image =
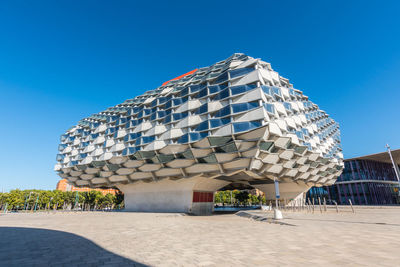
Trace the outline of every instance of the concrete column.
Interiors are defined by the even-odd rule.
[[[213,210],[213,197],[209,198],[194,199],[194,192],[198,192],[203,195],[212,194],[220,188],[230,183],[229,182],[213,179],[201,177],[196,177],[192,178],[184,178],[177,180],[171,180],[167,178],[159,181],[146,182],[140,181],[130,184],[121,184],[117,186],[124,194],[125,210],[128,211],[151,212],[164,212],[185,213],[189,213],[197,215],[204,215],[211,214]]]

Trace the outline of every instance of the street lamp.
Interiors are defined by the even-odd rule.
[[[392,156],[391,149],[390,151],[390,147],[387,143],[386,146],[386,147],[392,163],[396,176],[397,179],[399,183],[399,188],[400,186],[400,177],[398,165],[396,164]]]

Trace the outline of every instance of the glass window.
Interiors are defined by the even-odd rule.
[[[150,136],[146,137],[142,137],[143,141],[143,144],[145,144],[153,142],[155,140],[155,136]]]
[[[274,146],[274,142],[269,141],[271,142],[266,141],[268,142],[260,142],[260,145],[259,146],[261,150],[268,151]]]
[[[219,76],[213,83],[218,84],[224,82],[228,80],[228,72],[225,72]]]
[[[232,104],[232,111],[233,113],[237,113],[242,112],[248,110],[248,108],[247,103],[241,103],[239,104]]]
[[[61,144],[58,146],[58,150],[60,151],[64,150],[67,146],[66,144]],[[82,143],[81,144],[82,146]]]
[[[304,140],[304,137],[302,132],[300,131],[296,131],[296,133],[297,137],[301,140]]]
[[[134,154],[137,150],[137,148],[135,147],[130,147],[126,148],[123,150],[122,155],[125,155],[123,156]]]
[[[245,111],[252,109],[259,106],[258,101],[254,101],[252,102],[245,103],[233,104],[232,105],[231,104],[233,113],[237,113]]]
[[[180,98],[175,98],[173,99],[172,99],[174,107],[175,106],[177,106],[182,104],[182,99]]]
[[[155,156],[155,152],[151,151],[139,151],[135,153],[135,157],[138,159],[150,159],[154,157]]]
[[[165,105],[165,109],[167,109],[172,107],[172,100],[169,100]]]
[[[170,115],[169,115],[165,117],[164,122],[164,123],[168,123],[172,121],[171,120],[172,116]]]
[[[203,131],[209,129],[209,124],[208,120],[205,121],[199,124],[197,128],[196,127],[196,131]]]
[[[231,137],[208,137],[208,139],[210,143],[211,146],[220,146],[225,144],[233,140],[232,139]]]
[[[275,108],[273,104],[266,103],[265,105],[264,103],[264,109],[265,107],[266,111],[272,114],[275,114]]]
[[[181,144],[186,143],[190,142],[189,141],[189,135],[187,134],[185,134],[179,138],[177,142]]]
[[[193,159],[194,157],[190,149],[187,150],[181,153],[177,153],[176,156],[179,159]]]
[[[277,95],[281,97],[282,97],[281,91],[280,88],[276,87],[271,87],[273,94]]]
[[[206,103],[202,105],[195,113],[196,114],[200,114],[208,112],[208,103]]]
[[[181,91],[181,96],[184,96],[188,94],[188,88],[187,87],[182,90]]]
[[[245,92],[250,91],[256,88],[258,86],[255,84],[248,84],[250,85],[245,85],[235,86],[231,87],[231,94],[234,95],[240,94]]]
[[[223,124],[222,123],[221,119],[211,119],[210,122],[210,128],[214,128],[219,127]]]
[[[240,69],[231,70],[230,73],[230,78],[232,79],[249,73],[253,71],[255,69],[253,68],[242,68]]]
[[[217,161],[216,156],[215,158],[215,154],[211,154],[205,157],[199,158],[197,159],[199,163],[216,163]]]
[[[250,122],[243,122],[233,123],[234,131],[235,133],[240,132],[242,132],[250,130],[261,126],[262,125],[260,121],[252,121]]]
[[[230,142],[232,143],[229,143],[220,147],[216,147],[215,150],[218,153],[229,153],[236,152],[238,151],[236,146],[235,142]]]
[[[208,95],[208,89],[206,88],[202,90],[201,90],[198,95],[198,98],[200,98]]]
[[[158,162],[161,163],[166,163],[171,161],[175,159],[174,155],[158,154],[160,155],[157,155]]]
[[[213,94],[219,92],[221,89],[219,85],[213,85],[208,87],[210,95],[211,94]]]
[[[229,97],[229,93],[230,93],[229,89],[225,89],[215,96],[215,100],[221,100],[225,98]]]
[[[218,111],[216,112],[215,116],[218,117],[224,117],[231,114],[231,110],[230,105],[228,105]]]
[[[292,107],[290,103],[286,102],[283,103],[283,104],[286,110],[291,111],[292,111]]]

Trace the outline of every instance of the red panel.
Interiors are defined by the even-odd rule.
[[[204,202],[204,193],[203,192],[199,192],[200,198],[199,197],[199,202]]]
[[[202,195],[201,202],[207,202],[207,193],[206,192],[202,192]]]
[[[199,199],[200,195],[199,192],[193,192],[193,202],[200,202]]]
[[[193,192],[193,202],[213,202],[213,193],[211,192]]]
[[[171,81],[176,80],[178,80],[197,71],[197,69],[195,69],[191,71],[177,77],[168,81],[164,82],[162,85],[163,86],[167,84]]]
[[[213,202],[213,193],[208,193],[208,197],[207,202]]]

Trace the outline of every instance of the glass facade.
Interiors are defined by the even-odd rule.
[[[322,199],[325,198],[329,204],[333,204],[335,202],[341,205],[348,205],[350,199],[353,205],[391,205],[400,204],[399,185],[392,164],[388,163],[366,160],[357,159],[355,160],[349,160],[345,161],[345,167],[342,174],[338,178],[335,184],[330,186],[316,187],[311,188],[307,194],[307,198],[318,201],[318,197]]]

